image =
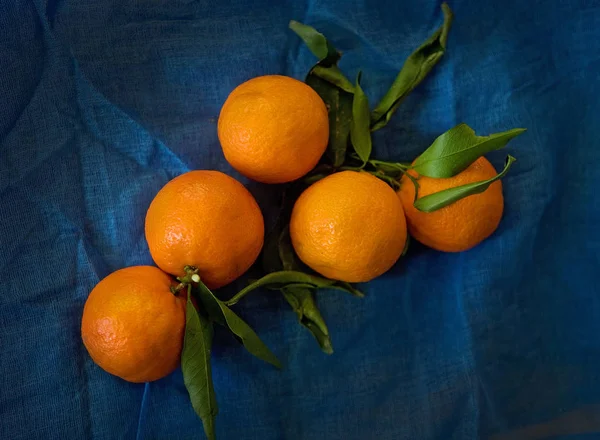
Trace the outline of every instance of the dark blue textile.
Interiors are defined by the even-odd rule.
[[[600,329],[600,149],[600,2],[596,0],[503,1],[457,0],[450,4],[456,15],[446,56],[422,85],[404,102],[388,127],[375,134],[376,157],[411,160],[445,130],[465,121],[481,135],[521,126],[529,131],[489,158],[500,167],[507,152],[519,158],[504,181],[506,211],[498,231],[479,247],[462,254],[443,254],[415,244],[405,259],[383,277],[360,287],[368,294],[364,301],[334,292],[321,292],[318,300],[332,334],[335,355],[325,356],[280,296],[269,292],[256,294],[236,308],[286,365],[280,372],[254,359],[225,333],[217,332],[212,369],[220,408],[216,429],[220,439],[323,439],[332,440],[385,439],[565,438],[570,433],[588,433],[571,438],[600,438]],[[93,285],[111,271],[128,265],[152,263],[143,234],[143,217],[153,196],[167,180],[190,169],[218,169],[240,178],[225,161],[217,141],[216,124],[221,104],[236,85],[253,76],[276,73],[302,78],[315,59],[286,25],[291,18],[310,24],[324,32],[344,54],[341,66],[351,79],[363,70],[363,87],[373,102],[385,92],[406,58],[441,22],[440,2],[429,0],[329,1],[39,0],[1,0],[0,9],[0,439],[203,439],[202,426],[191,409],[180,371],[153,384],[131,384],[105,373],[88,357],[79,335],[82,307]],[[267,218],[272,218],[277,188],[249,183]]]

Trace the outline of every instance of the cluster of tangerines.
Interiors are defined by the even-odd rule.
[[[184,335],[186,298],[179,282],[171,277],[185,277],[185,266],[197,267],[200,280],[209,288],[216,289],[232,282],[249,269],[261,252],[264,236],[264,223],[260,208],[250,192],[237,180],[219,171],[197,170],[178,176],[165,185],[150,204],[145,221],[145,233],[151,255],[158,267],[138,266],[118,270],[100,281],[90,294],[83,311],[82,338],[93,360],[106,371],[132,382],[152,381],[171,373],[179,364]],[[324,277],[349,282],[366,282],[384,273],[396,263],[405,248],[408,234],[424,244],[440,251],[455,252],[469,249],[488,237],[497,228],[503,212],[502,185],[497,180],[483,193],[470,196],[432,213],[421,212],[414,207],[415,187],[409,178],[418,180],[420,197],[453,187],[492,178],[497,174],[494,167],[483,156],[453,178],[438,179],[420,176],[412,170],[399,181],[399,191],[366,171],[338,171],[309,186],[296,201],[291,216],[289,230],[294,250],[302,262]],[[315,91],[304,83],[288,77],[274,75],[254,78],[236,88],[224,104],[218,121],[218,134],[225,158],[240,173],[257,181],[271,184],[289,182],[303,177],[317,165],[327,146],[329,137],[328,109]]]
[[[292,21],[289,27],[300,36],[320,61],[308,73],[305,83],[280,75],[259,76],[238,86],[223,104],[218,123],[218,136],[226,161],[243,176],[267,184],[286,184],[280,214],[266,241],[263,215],[253,196],[240,182],[222,172],[206,170],[191,171],[174,178],[161,189],[150,204],[145,221],[145,238],[156,266],[138,266],[117,270],[100,281],[90,294],[84,307],[81,334],[91,358],[103,369],[130,382],[146,382],[164,378],[180,365],[193,408],[202,420],[207,437],[214,440],[217,404],[212,382],[210,356],[214,323],[229,329],[251,354],[278,367],[279,361],[254,332],[230,307],[259,286],[280,291],[325,352],[332,353],[329,333],[315,302],[314,293],[319,288],[337,289],[363,296],[351,283],[367,282],[387,272],[406,251],[409,236],[432,248],[446,252],[467,251],[491,235],[498,227],[504,208],[501,179],[515,159],[509,155],[504,169],[499,175],[483,155],[501,147],[525,130],[519,128],[481,138],[463,123],[443,134],[412,163],[388,162],[372,159],[371,132],[384,127],[401,102],[424,78],[444,53],[452,16],[449,6],[443,3],[444,24],[411,54],[393,84],[372,111],[360,86],[360,73],[354,86],[337,67],[341,54],[314,28]],[[211,291],[229,284],[247,271],[261,254],[266,275],[247,286],[226,302]]]

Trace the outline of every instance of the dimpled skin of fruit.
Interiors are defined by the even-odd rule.
[[[82,318],[81,333],[84,344],[95,363],[108,372],[125,380],[136,383],[154,381],[166,376],[176,369],[179,365],[183,342],[185,321],[185,300],[175,296],[170,290],[172,282],[169,276],[157,268],[149,266],[135,266],[116,271],[101,280],[91,292],[85,304]]]
[[[261,211],[253,196],[241,183],[226,174],[216,171],[201,170],[185,173],[168,182],[159,192],[151,203],[146,216],[145,231],[150,252],[156,264],[167,273],[179,276],[184,276],[184,267],[188,265],[197,267],[202,280],[210,288],[217,288],[226,285],[240,276],[254,263],[262,248],[264,236],[264,223]]]
[[[343,171],[329,176],[315,183],[302,193],[293,209],[290,225],[290,234],[294,248],[301,260],[315,271],[329,278],[350,282],[366,282],[382,274],[392,267],[402,254],[407,238],[407,230],[403,209],[394,191],[387,184],[367,173],[351,171]]]
[[[413,183],[406,176],[401,179],[401,186],[398,192],[406,213],[409,232],[415,239],[429,247],[443,252],[460,252],[473,248],[491,235],[497,228],[502,217],[504,204],[501,181],[499,180],[491,184],[485,192],[469,196],[431,213],[421,212],[413,206],[415,191]],[[419,184],[419,198],[450,188],[492,178],[498,173],[487,159],[480,157],[465,170],[453,177],[437,179],[418,175],[415,171],[409,171],[412,176],[416,177]]]
[[[218,124],[218,135],[226,160],[240,173],[254,180],[265,183],[284,183],[300,178],[314,168],[327,147],[329,135],[328,111],[324,103],[316,92],[304,83],[292,78],[276,75],[268,75],[251,79],[235,88],[225,102],[220,113]]]

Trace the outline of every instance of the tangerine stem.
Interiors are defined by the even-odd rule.
[[[171,286],[170,291],[176,296],[178,296],[179,292],[189,284],[187,284],[182,282],[176,286]]]
[[[177,278],[183,283],[184,283],[188,284],[194,282],[199,282],[200,278],[198,274],[198,268],[197,268],[193,266],[185,266],[183,271],[187,274],[183,277],[181,278]]]
[[[180,291],[186,287],[191,285],[193,283],[198,283],[201,281],[200,277],[197,272],[198,272],[198,268],[191,266],[185,266],[184,270],[186,274],[185,276],[175,278],[181,283],[176,286],[170,288],[172,293],[177,296]]]

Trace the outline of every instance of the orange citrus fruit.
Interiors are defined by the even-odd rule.
[[[300,259],[315,271],[329,278],[349,282],[366,282],[386,272],[401,256],[407,237],[406,223],[401,203],[392,188],[382,181],[367,173],[351,171],[343,171],[326,177],[312,185],[301,194],[293,208],[290,224],[290,233],[293,246]]]
[[[135,266],[115,271],[99,282],[91,292],[84,307],[81,329],[83,342],[94,362],[106,371],[131,382],[147,382],[157,380],[171,373],[179,365],[183,342],[185,321],[185,299],[177,297],[169,290],[173,283],[169,276],[157,268],[149,266]]]
[[[145,224],[145,234],[153,260],[165,272],[179,276],[184,276],[184,267],[188,265],[197,267],[202,281],[210,288],[217,288],[227,284],[239,277],[254,263],[262,248],[264,235],[264,221],[259,207],[252,195],[241,183],[226,174],[217,171],[199,170],[183,174],[168,182],[158,193],[152,202],[147,212]]]
[[[292,181],[304,175],[314,168],[326,149],[329,133],[328,111],[324,103],[316,92],[306,84],[290,77],[275,75],[269,75],[254,78],[238,86],[228,97],[221,110],[218,123],[218,135],[226,160],[240,173],[254,180],[265,183],[280,183]]]
[[[398,193],[403,205],[406,214],[409,232],[418,241],[434,249],[446,252],[458,252],[467,250],[475,246],[491,235],[496,230],[502,217],[504,204],[502,190],[502,185],[499,180],[491,184],[489,188],[483,193],[469,196],[454,203],[431,213],[420,212],[413,205],[415,194],[415,187],[408,177],[404,176],[401,180],[401,187]],[[432,178],[418,175],[414,170],[408,172],[417,179],[419,186],[418,196],[421,197],[450,188],[492,178],[498,173],[487,159],[481,157],[462,172],[450,178]]]

